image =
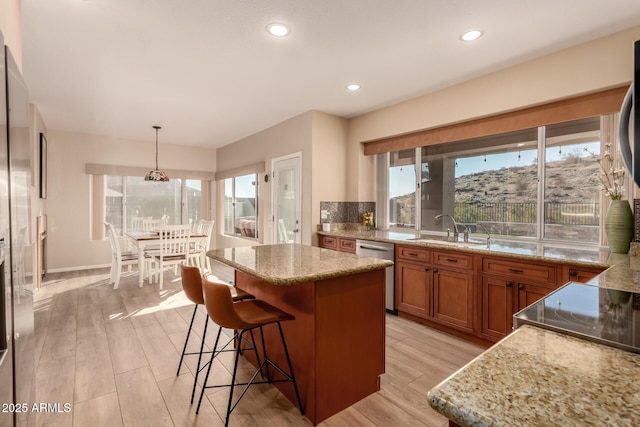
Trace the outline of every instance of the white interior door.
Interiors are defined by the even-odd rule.
[[[273,224],[274,236],[273,241],[276,243],[301,243],[301,153],[272,160],[273,182]]]

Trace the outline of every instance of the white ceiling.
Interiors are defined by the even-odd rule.
[[[640,0],[225,0],[23,0],[23,74],[30,91],[31,102],[37,104],[48,128],[147,141],[155,140],[154,123],[162,126],[159,142],[211,147],[223,146],[306,111],[317,110],[349,118],[468,80],[524,61],[640,24]],[[270,22],[283,22],[292,29],[290,36],[274,39],[264,29]],[[463,43],[458,39],[462,32],[472,28],[481,28],[485,35],[475,42]],[[355,81],[363,87],[357,92],[348,92],[344,87]]]

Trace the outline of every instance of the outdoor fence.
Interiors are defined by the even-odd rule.
[[[537,218],[537,208],[536,203],[456,203],[454,217],[460,223],[492,222],[499,223],[535,223]],[[599,214],[600,210],[599,203],[568,203],[546,202],[544,206],[545,224],[572,225],[599,226]]]

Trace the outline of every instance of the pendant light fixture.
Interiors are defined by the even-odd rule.
[[[158,130],[162,128],[159,126],[152,126],[156,132],[156,158],[155,169],[150,171],[145,175],[144,180],[147,181],[156,181],[165,182],[169,181],[169,177],[167,175],[164,171],[158,169]]]

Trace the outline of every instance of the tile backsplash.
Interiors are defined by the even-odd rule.
[[[326,219],[322,219],[322,213],[321,216],[321,223],[352,223],[361,224],[363,220],[363,214],[366,212],[375,212],[375,202],[327,202],[321,201],[320,206],[321,214],[324,209],[330,213]]]

